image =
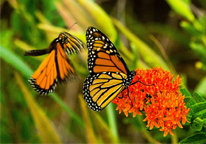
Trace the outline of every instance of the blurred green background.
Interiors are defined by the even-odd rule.
[[[118,114],[115,105],[111,104],[104,110],[99,113],[90,110],[82,98],[82,86],[84,79],[88,76],[87,63],[87,50],[78,55],[73,55],[69,56],[73,63],[80,79],[63,85],[58,83],[55,93],[45,96],[41,96],[30,87],[28,80],[46,56],[34,57],[23,56],[24,51],[34,49],[42,49],[48,47],[51,41],[58,36],[60,32],[66,31],[86,42],[85,34],[87,27],[92,26],[96,27],[108,36],[117,48],[131,70],[138,68],[149,68],[158,66],[166,70],[170,70],[175,76],[179,75],[183,78],[183,82],[182,86],[188,89],[192,94],[195,90],[205,98],[206,96],[206,34],[206,0],[200,0],[128,0],[52,0],[48,1],[32,0],[2,0],[0,3],[1,9],[0,52],[1,71],[0,84],[1,90],[0,95],[1,101],[0,105],[1,115],[1,136],[0,142],[5,143],[98,143],[171,143],[175,143],[195,133],[187,124],[183,129],[177,128],[172,138],[170,135],[163,137],[163,133],[156,129],[151,131],[147,130],[143,121],[144,115],[133,118],[131,113],[127,119],[124,114]],[[68,30],[76,21],[78,23]]]

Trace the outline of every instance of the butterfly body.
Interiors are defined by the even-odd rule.
[[[60,83],[65,82],[68,80],[71,80],[75,78],[76,74],[73,66],[68,56],[70,54],[79,52],[85,47],[83,42],[77,38],[66,32],[62,32],[64,33],[60,33],[58,37],[52,41],[48,48],[40,50],[36,50],[26,51],[24,55],[31,56],[38,56],[46,54],[48,54],[48,55],[40,65],[36,71],[34,73],[29,80],[30,85],[38,92],[41,94],[47,94],[53,92],[56,86],[58,80]]]
[[[130,72],[126,64],[123,59],[120,55],[115,47],[112,43],[102,32],[95,28],[91,27],[90,26],[87,30],[86,34],[88,51],[88,67],[90,75],[85,79],[83,87],[83,96],[88,105],[92,110],[96,111],[100,111],[104,109],[121,91],[129,87],[136,73],[137,72],[133,71]]]

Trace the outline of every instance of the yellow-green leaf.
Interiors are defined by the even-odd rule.
[[[142,41],[130,31],[117,20],[115,19],[113,19],[114,24],[115,24],[124,35],[135,45],[139,53],[142,57],[143,60],[151,66],[154,67],[156,66],[161,67],[164,69],[169,70],[168,66],[167,65],[162,58],[151,49],[147,44]]]
[[[60,139],[57,133],[54,128],[54,127],[48,118],[42,110],[35,101],[29,91],[26,87],[21,78],[19,74],[17,73],[15,73],[15,77],[23,93],[25,99],[28,106],[33,119],[38,130],[40,138],[42,139],[42,142],[47,143],[61,143]]]
[[[184,1],[178,0],[167,0],[167,2],[174,11],[178,14],[182,16],[188,20],[192,22],[196,19],[195,18],[193,14],[189,8],[189,7]]]
[[[102,8],[95,3],[91,1],[79,0],[78,1],[85,9],[89,14],[92,19],[93,17],[93,22],[94,20],[99,29],[109,37],[111,41],[115,41],[117,36],[117,34],[111,19],[110,18]]]

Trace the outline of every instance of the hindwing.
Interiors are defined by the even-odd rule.
[[[92,110],[96,111],[100,111],[106,107],[125,87],[124,84],[124,80],[127,79],[127,75],[123,74],[125,73],[113,72],[101,72],[103,73],[93,74],[95,75],[90,75],[85,79],[83,87],[83,96],[88,105]]]

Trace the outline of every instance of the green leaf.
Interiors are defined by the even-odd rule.
[[[195,42],[191,42],[190,45],[190,46],[192,49],[193,50],[198,53],[198,54],[204,58],[206,57],[206,51],[205,47],[202,42],[198,42],[194,41]]]
[[[11,51],[7,49],[0,45],[0,57],[5,61],[11,65],[16,69],[22,73],[23,75],[27,76],[31,76],[33,72],[32,71],[23,61],[22,58],[21,58]],[[23,57],[23,54],[22,55]]]
[[[183,95],[185,95],[185,97],[184,102],[185,102],[187,107],[191,107],[193,105],[197,103],[195,101],[189,92],[188,93],[187,89],[183,88],[181,89],[180,90]],[[191,114],[191,109],[190,112]]]
[[[202,116],[205,116],[206,112],[206,102],[199,102],[201,103],[197,103],[193,105],[192,104],[191,111],[190,109],[192,116],[191,121],[195,120],[197,117],[205,118]]]
[[[191,95],[186,88],[181,88],[180,90],[183,95],[187,96],[191,96]]]
[[[166,0],[167,2],[174,11],[178,14],[182,16],[188,20],[192,22],[193,20],[194,22],[195,18],[193,14],[189,8],[189,5],[188,5],[184,2],[180,0]]]
[[[196,92],[195,92],[193,97],[194,99],[197,103],[201,102],[205,102],[205,99],[200,95]]]
[[[89,16],[94,22],[95,20],[95,22],[99,29],[109,37],[112,42],[116,41],[117,35],[116,31],[112,22],[112,21],[105,11],[98,5],[94,2],[92,1],[78,0],[79,4],[86,10],[86,13],[87,11]]]
[[[206,143],[206,133],[204,132],[196,134],[195,134],[184,139],[185,140],[180,141],[180,144],[187,143]]]
[[[135,45],[140,55],[141,55],[145,62],[147,62],[150,66],[155,67],[155,66],[162,67],[164,69],[169,70],[168,66],[167,65],[161,57],[154,51],[145,43],[136,36],[124,26],[123,25],[123,24],[118,21],[119,20],[113,19],[114,24],[115,24],[124,35]]]
[[[206,109],[206,102],[201,102],[194,104],[191,108],[195,114],[196,113],[197,113],[205,109]]]
[[[117,125],[116,120],[116,119],[114,111],[115,111],[113,103],[112,103],[108,105],[106,109],[106,111],[108,119],[110,129],[116,140],[120,139],[118,137]]]
[[[38,105],[33,98],[31,94],[27,88],[26,87],[19,74],[17,73],[15,73],[15,76],[18,83],[23,93],[23,94],[28,106],[33,119],[40,134],[39,136],[41,137],[43,142],[46,143],[61,143],[60,139],[56,131],[55,130],[53,125],[51,125],[51,122],[40,107]]]
[[[195,89],[196,92],[202,95],[205,95],[206,97],[206,75],[198,84]]]
[[[206,118],[203,119],[199,117],[198,117],[193,121],[192,121],[191,125],[191,129],[195,131],[201,131],[205,130],[206,126]]]

